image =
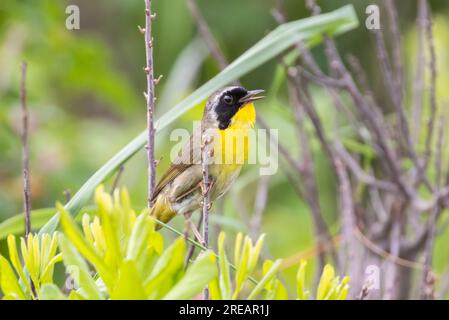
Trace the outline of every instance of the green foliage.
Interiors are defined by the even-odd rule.
[[[264,238],[263,234],[254,244],[250,238],[239,233],[235,239],[232,265],[226,253],[224,232],[220,233],[218,241],[218,256],[210,250],[203,250],[185,269],[186,245],[185,237],[180,237],[165,249],[161,234],[155,230],[155,222],[146,209],[137,214],[132,208],[126,190],[115,191],[112,196],[100,186],[95,193],[96,213],[93,217],[84,214],[80,228],[62,205],[56,204],[61,216],[62,231],[53,234],[35,235],[30,234],[26,239],[22,238],[20,256],[14,235],[8,236],[9,259],[0,255],[0,287],[5,299],[191,299],[196,296],[209,284],[211,299],[288,299],[287,291],[277,276],[281,265],[281,260],[263,262],[262,277],[256,281]],[[349,280],[346,276],[341,282],[330,265],[325,267],[317,292],[317,299],[345,299]],[[69,287],[66,280],[64,292],[54,281],[53,272],[55,264],[62,261],[74,285]],[[299,267],[297,285],[299,299],[308,299],[309,295],[305,288],[305,261]]]
[[[170,246],[164,250],[162,237],[154,228],[155,222],[148,214],[146,209],[137,215],[130,205],[129,197],[126,191],[116,191],[112,197],[100,187],[96,192],[95,199],[98,209],[97,215],[92,219],[86,214],[82,220],[82,232],[77,226],[71,216],[62,206],[58,206],[61,216],[61,222],[64,235],[60,236],[60,246],[66,268],[75,266],[79,276],[74,277],[77,288],[76,295],[86,299],[189,299],[200,292],[208,282],[214,278],[217,272],[214,254],[210,251],[205,252],[196,259],[185,272],[184,267],[184,260],[186,252],[186,243],[183,238],[179,238]],[[86,261],[93,266],[96,273],[95,277],[90,276]]]
[[[263,261],[262,276],[260,280],[256,281],[254,280],[265,236],[261,235],[254,245],[252,241],[248,236],[243,237],[241,233],[237,235],[234,245],[233,260],[235,267],[229,263],[229,259],[225,251],[225,234],[221,232],[218,239],[219,273],[218,277],[210,283],[210,288],[211,298],[216,300],[225,299],[244,299],[251,300],[255,299],[272,300],[285,300],[290,298],[286,288],[279,279],[278,276],[282,261],[279,259],[275,261],[267,260]],[[349,277],[345,277],[340,281],[339,277],[335,276],[335,272],[332,266],[326,265],[321,276],[317,291],[316,300],[345,300],[349,289]],[[301,261],[297,274],[296,284],[297,290],[297,299],[302,300],[308,300],[310,297],[310,292],[306,288],[306,261]],[[235,272],[230,272],[235,268]]]
[[[10,262],[4,257],[0,257],[0,272],[1,288],[5,298],[16,299],[135,299],[190,299],[200,292],[217,275],[216,258],[212,251],[206,251],[201,254],[184,271],[184,260],[186,253],[186,241],[181,237],[164,250],[163,238],[154,228],[155,222],[144,209],[138,216],[130,206],[128,193],[124,190],[115,192],[112,197],[100,187],[96,193],[97,215],[92,219],[86,213],[83,217],[81,230],[70,215],[58,204],[61,215],[62,233],[55,233],[52,238],[47,234],[40,236],[29,235],[27,243],[22,238],[22,265],[15,244],[15,237],[11,235],[8,239]],[[67,273],[73,278],[75,288],[65,295],[53,281],[53,265],[63,259]],[[35,288],[37,298],[32,293],[30,278]],[[57,244],[61,253],[56,254]]]
[[[12,235],[8,236],[9,262],[5,257],[0,256],[0,286],[5,299],[24,299],[37,298],[35,293],[40,291],[41,287],[52,284],[54,265],[62,260],[61,254],[57,254],[57,233],[52,236],[47,234],[40,237],[30,234],[25,238],[21,238],[20,245],[22,261],[20,259],[15,236]]]

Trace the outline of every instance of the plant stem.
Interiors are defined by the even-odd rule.
[[[21,73],[20,96],[21,102],[22,124],[22,130],[21,134],[22,144],[22,155],[23,177],[24,210],[25,216],[25,236],[26,238],[31,231],[31,218],[30,214],[31,208],[31,193],[30,189],[29,168],[29,145],[28,140],[29,122],[29,118],[27,106],[26,87],[26,82],[27,66],[26,62],[23,62],[21,68]]]
[[[27,69],[27,63],[23,62],[21,66],[20,100],[21,100],[22,128],[21,136],[22,144],[22,155],[23,177],[24,210],[25,220],[25,243],[28,244],[28,236],[31,231],[31,193],[30,189],[29,166],[29,144],[28,140],[29,128],[29,115],[27,107],[26,81]],[[35,285],[31,278],[29,278],[33,298],[37,298],[37,294]]]
[[[155,83],[154,79],[153,56],[153,40],[151,34],[152,21],[155,16],[151,14],[151,0],[145,0],[145,17],[146,15],[145,31],[146,66],[144,70],[145,70],[147,81],[147,90],[146,94],[147,108],[147,146],[148,172],[148,207],[151,207],[151,201],[155,188],[155,169],[154,152],[155,142],[154,135],[155,137],[154,122],[154,106],[155,98],[154,87]]]
[[[209,218],[210,196],[210,186],[208,166],[209,164],[209,149],[211,141],[211,137],[208,136],[206,131],[203,131],[202,137],[203,135],[202,148],[202,159],[203,189],[202,187],[203,195],[202,217],[203,231],[202,235],[203,239],[203,246],[208,248],[209,244]],[[203,293],[203,299],[208,301],[209,297],[209,291],[207,286]]]

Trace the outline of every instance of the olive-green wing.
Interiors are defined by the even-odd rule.
[[[172,181],[195,164],[199,164],[201,161],[201,149],[200,145],[201,137],[201,129],[197,128],[191,136],[188,143],[183,146],[178,156],[172,163],[168,169],[161,178],[158,183],[156,187],[154,195],[152,200],[154,200],[163,189]],[[192,191],[196,190],[196,187],[200,181],[202,177],[195,177],[185,182],[185,188],[176,188],[181,191],[186,195],[190,192],[186,188]]]

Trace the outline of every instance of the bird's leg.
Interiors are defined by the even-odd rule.
[[[188,237],[190,229],[190,225],[189,221],[191,221],[191,218],[192,212],[186,212],[188,213],[184,213],[185,224],[184,229],[184,237],[186,241]]]
[[[191,229],[196,239],[201,243],[203,243],[203,239],[200,232],[199,232],[197,228],[191,219],[192,212],[189,212],[184,214],[185,220],[185,233],[184,235],[187,240],[188,233]]]
[[[210,210],[212,206],[212,202],[209,202],[207,206],[207,210]],[[201,208],[203,205],[203,200],[201,200],[200,202]]]
[[[203,236],[202,238],[201,234],[192,221],[193,220],[189,220],[189,223],[193,233],[195,237],[200,243],[204,243]]]
[[[214,181],[210,181],[207,188],[206,187],[203,182],[200,182],[200,186],[201,190],[203,196],[211,191],[212,187],[213,187]]]

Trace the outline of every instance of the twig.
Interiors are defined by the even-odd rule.
[[[375,30],[376,47],[378,54],[378,58],[380,62],[382,73],[384,78],[387,91],[389,94],[394,108],[398,115],[399,126],[401,134],[402,140],[407,148],[410,158],[419,165],[414,149],[411,138],[407,119],[402,101],[402,97],[401,90],[397,81],[393,76],[392,70],[387,51],[385,46],[383,34],[381,30]]]
[[[292,81],[288,81],[288,87],[292,106],[295,117],[297,135],[301,148],[301,154],[302,160],[300,166],[299,173],[304,183],[304,196],[310,208],[315,228],[315,234],[318,242],[326,241],[330,241],[330,234],[323,218],[319,200],[318,190],[313,168],[313,161],[307,135],[304,129],[305,122],[304,119],[304,107],[299,97],[299,84]],[[325,264],[325,255],[324,252],[319,255],[319,266],[317,270],[322,270]],[[296,77],[296,75],[287,70],[289,77]]]
[[[422,299],[430,300],[435,298],[434,286],[435,280],[432,270],[432,266],[434,245],[437,230],[436,227],[438,217],[441,211],[441,208],[438,202],[432,210],[427,224],[428,234],[424,251],[424,268],[421,287],[421,295]],[[441,164],[444,127],[445,122],[443,116],[439,122],[437,146],[436,148],[435,163],[436,176],[435,181],[437,191],[440,191],[441,173]]]
[[[151,207],[151,200],[154,194],[156,178],[155,174],[155,161],[154,157],[155,147],[154,112],[155,96],[154,88],[155,84],[154,78],[153,55],[153,45],[154,45],[152,37],[152,21],[155,16],[151,12],[151,0],[145,0],[145,14],[146,18],[145,29],[145,36],[146,66],[144,70],[146,74],[147,82],[146,98],[147,106],[147,150],[148,172],[148,207]]]
[[[391,261],[400,266],[419,270],[423,270],[423,265],[420,263],[402,258],[384,250],[373,242],[362,233],[359,228],[356,228],[354,232],[358,239],[370,250],[374,253],[387,260]]]
[[[438,124],[437,138],[435,156],[435,184],[437,187],[437,189],[439,189],[441,185],[442,181],[442,176],[443,170],[442,166],[443,156],[443,151],[445,139],[445,128],[447,116],[446,115],[442,115],[439,119]]]
[[[111,194],[113,194],[116,189],[117,189],[119,182],[124,170],[124,166],[122,165],[121,164],[113,182],[111,190]]]
[[[185,259],[184,264],[185,269],[186,269],[194,253],[195,249],[196,248],[194,244],[190,244],[190,247]],[[201,214],[198,221],[197,226],[197,230],[200,230],[202,225],[203,219],[203,213],[201,210]],[[187,235],[184,236],[187,238]]]
[[[335,159],[335,166],[339,184],[340,202],[340,207],[342,218],[342,229],[345,247],[346,249],[346,260],[344,264],[348,273],[352,280],[355,286],[359,286],[359,274],[358,270],[360,269],[362,256],[360,253],[360,246],[354,234],[354,231],[357,225],[356,216],[354,210],[353,196],[352,194],[351,185],[348,174],[343,162],[337,156]]]
[[[270,131],[268,125],[265,120],[261,117],[257,115],[257,122],[260,127],[265,131],[273,145],[278,146],[279,152],[293,170],[300,170],[300,166],[298,161],[294,159],[293,155],[290,152],[277,138],[269,133]]]
[[[333,40],[327,37],[325,38],[326,49],[326,53],[331,63],[339,72],[347,84],[347,89],[353,100],[355,106],[357,106],[364,120],[371,125],[380,147],[384,154],[385,160],[389,168],[392,179],[397,185],[406,198],[410,198],[413,197],[413,191],[409,185],[405,184],[401,177],[396,154],[389,145],[388,141],[390,140],[383,126],[383,124],[378,117],[371,109],[364,99],[354,82],[353,78],[344,65]]]
[[[400,254],[401,242],[401,220],[403,216],[405,205],[404,203],[400,203],[400,199],[399,202],[395,203],[393,206],[391,214],[393,215],[392,220],[393,218],[392,228],[389,241],[390,254],[394,257],[398,258]],[[397,265],[393,261],[386,265],[386,287],[384,293],[384,299],[389,300],[393,298],[395,293],[395,289],[397,286],[397,281],[399,274],[399,270]]]
[[[24,211],[25,217],[25,239],[31,231],[31,192],[30,188],[29,165],[29,143],[28,139],[29,129],[29,116],[27,106],[26,76],[27,74],[27,63],[23,61],[21,68],[21,74],[20,95],[21,103],[22,125],[22,132],[21,136],[22,144],[22,156],[23,178]]]
[[[222,53],[208,25],[203,16],[199,10],[196,0],[187,0],[187,4],[190,11],[194,19],[197,26],[198,30],[206,44],[211,54],[218,63],[221,69],[225,69],[228,64],[228,62]]]
[[[396,186],[390,182],[376,179],[374,176],[370,175],[363,170],[356,161],[351,156],[344,147],[340,141],[335,141],[335,151],[341,159],[345,164],[351,171],[359,181],[366,184],[376,188],[390,192],[395,192],[398,190]]]
[[[251,218],[250,225],[250,232],[252,236],[256,239],[261,232],[262,217],[266,206],[270,180],[271,180],[271,177],[267,175],[260,176],[260,178],[257,189],[254,204],[254,211]]]
[[[22,144],[22,155],[23,177],[24,212],[25,226],[25,243],[28,247],[28,236],[31,232],[31,191],[30,186],[29,163],[29,143],[28,139],[29,131],[29,117],[27,105],[26,77],[27,75],[27,63],[23,62],[21,66],[20,101],[21,99],[22,128],[21,136]],[[32,296],[37,299],[37,293],[35,285],[32,279],[29,278]]]
[[[402,51],[402,42],[399,24],[399,19],[397,9],[395,5],[394,0],[387,0],[385,3],[390,22],[390,27],[392,36],[393,62],[394,67],[395,71],[395,75],[396,87],[398,91],[398,94],[402,102],[403,88],[403,78]]]
[[[324,131],[321,121],[317,113],[315,108],[313,107],[312,102],[308,95],[304,92],[305,88],[300,82],[300,74],[297,68],[292,67],[287,70],[287,74],[289,82],[297,89],[297,98],[301,103],[304,107],[305,112],[310,119],[315,129],[316,135],[322,146],[332,166],[334,165],[333,161],[333,151],[331,146],[327,140]]]
[[[425,6],[426,25],[426,35],[430,56],[429,67],[431,76],[430,77],[430,114],[429,119],[427,125],[427,134],[425,142],[426,147],[424,155],[424,163],[422,169],[422,173],[424,176],[431,154],[431,147],[434,130],[434,123],[436,116],[437,112],[436,91],[436,82],[437,74],[435,45],[434,45],[432,25],[431,16],[429,5],[426,0],[424,6]]]
[[[417,27],[417,44],[416,67],[416,71],[414,80],[413,85],[413,106],[412,111],[413,127],[413,140],[418,141],[421,128],[421,118],[423,103],[424,78],[424,74],[426,59],[424,52],[424,46],[427,20],[426,7],[426,0],[419,0],[418,10]]]
[[[434,299],[434,276],[432,270],[432,266],[434,245],[436,230],[436,222],[441,208],[437,205],[432,211],[428,221],[428,234],[425,246],[424,253],[424,268],[422,277],[421,290],[421,298],[427,300]]]
[[[64,198],[65,196],[66,203],[70,201],[71,197],[71,191],[69,189],[65,189],[63,192]]]
[[[305,250],[297,253],[284,259],[283,260],[280,270],[284,270],[296,265],[300,263],[301,260],[306,260],[314,257],[324,252],[327,252],[333,250],[341,244],[342,238],[339,233],[331,238],[328,242],[319,243],[311,248]]]
[[[275,3],[275,9],[272,10],[272,15],[276,21],[280,24],[286,22],[286,15],[284,7],[284,0],[276,0]]]
[[[210,145],[212,141],[212,137],[208,135],[207,131],[203,129],[201,151],[202,173],[203,177],[202,186],[202,193],[203,197],[202,204],[202,215],[203,233],[202,235],[203,241],[202,245],[208,249],[209,243],[209,219],[210,197],[210,188],[211,184],[209,180],[209,168],[210,149]],[[203,293],[203,300],[209,300],[209,292],[207,286]]]
[[[357,298],[357,300],[363,300],[368,296],[370,291],[369,288],[369,284],[367,284],[365,283],[362,287],[362,288]]]

